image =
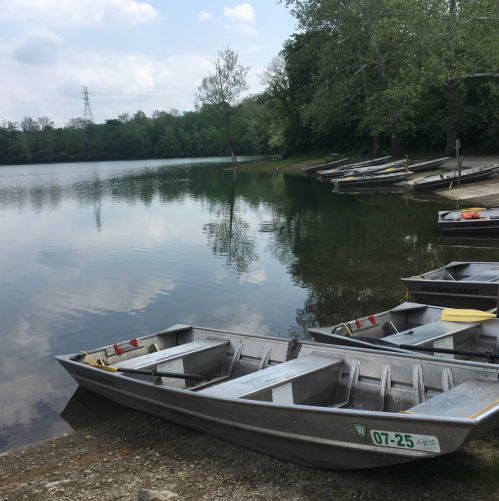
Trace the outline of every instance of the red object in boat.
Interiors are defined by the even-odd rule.
[[[360,328],[361,326],[361,324],[359,320],[355,320],[355,321],[357,328]]]
[[[377,323],[376,322],[375,316],[373,315],[369,316],[368,317],[368,318],[371,322],[373,324]]]
[[[135,338],[131,340],[130,339],[130,344],[134,346],[134,347],[138,347],[138,342],[136,338]]]
[[[466,220],[479,219],[481,215],[475,212],[471,212],[467,213],[462,213],[461,215],[462,219]]]
[[[121,348],[116,344],[113,345],[113,346],[115,350],[116,353],[120,355],[123,353],[123,349]]]

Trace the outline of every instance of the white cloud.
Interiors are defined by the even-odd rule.
[[[33,33],[26,38],[17,42],[12,52],[12,57],[18,61],[27,64],[52,64],[56,62],[57,58],[57,52],[63,42],[61,37],[51,32],[45,32]]]
[[[194,95],[202,79],[212,68],[208,55],[189,54],[177,55],[162,59],[139,53],[120,55],[113,53],[86,51],[85,52],[65,50],[56,59],[48,51],[37,53],[27,42],[21,49],[13,53],[12,47],[0,47],[0,66],[9,78],[4,80],[0,97],[0,111],[5,118],[12,121],[20,121],[23,116],[48,116],[60,127],[70,119],[82,115],[81,95],[82,85],[87,85],[91,94],[93,115],[99,123],[106,118],[114,118],[121,113],[134,113],[141,108],[149,117],[154,109],[168,110],[174,107],[180,109],[192,109]],[[25,66],[18,61],[31,64],[53,62],[53,64],[40,64],[28,74]]]
[[[203,21],[208,20],[212,18],[212,16],[210,13],[203,11],[197,16],[197,20],[202,22]]]
[[[265,47],[261,46],[257,46],[256,44],[252,44],[248,49],[248,52],[252,53],[257,52],[259,52],[265,49]]]
[[[259,31],[251,26],[250,26],[246,24],[237,24],[233,25],[225,25],[226,29],[231,30],[229,31],[234,31],[241,35],[249,35],[253,36],[258,35]]]
[[[133,0],[14,0],[0,0],[0,19],[22,21],[35,21],[48,24],[70,26],[113,25],[132,25],[141,24],[153,21],[160,17],[159,12],[150,4]]]
[[[235,8],[225,7],[224,11],[224,15],[230,20],[239,21],[253,22],[255,18],[253,9],[250,4],[245,3],[237,6]]]

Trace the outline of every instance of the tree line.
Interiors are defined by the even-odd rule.
[[[367,146],[376,157],[383,149],[398,157],[401,152],[452,152],[457,136],[466,148],[493,152],[499,145],[499,0],[322,0],[282,0],[297,20],[300,31],[286,40],[281,53],[272,60],[260,76],[265,91],[245,97],[247,68],[239,62],[237,53],[227,48],[213,61],[215,72],[204,78],[199,88],[196,111],[181,115],[177,110],[155,111],[149,118],[140,110],[133,115],[123,114],[97,125],[75,117],[60,129],[46,116],[35,120],[27,116],[19,123],[4,121],[0,124],[0,163],[84,161],[144,158],[166,158],[232,155],[233,164],[237,164],[236,155],[278,153],[284,149],[291,153],[324,150],[347,152]]]

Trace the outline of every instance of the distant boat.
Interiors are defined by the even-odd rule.
[[[396,161],[380,165],[352,168],[350,170],[349,166],[345,166],[340,170],[339,168],[336,172],[328,171],[330,173],[323,176],[319,172],[319,180],[328,182],[335,180],[333,179],[357,175],[376,175],[391,172],[405,170],[405,160]]]
[[[416,191],[431,190],[448,187],[452,181],[457,185],[458,175],[455,171],[452,171],[428,176],[419,180],[412,180],[404,182],[404,186],[409,189],[413,189]],[[461,183],[473,182],[485,179],[498,172],[499,172],[499,164],[491,164],[486,166],[463,168],[461,174]]]
[[[387,156],[376,159],[372,160],[368,160],[347,165],[341,167],[336,169],[323,170],[317,173],[321,177],[336,177],[336,172],[344,172],[363,167],[375,166],[376,165],[385,164],[388,159],[392,157]]]
[[[378,186],[384,186],[403,181],[410,177],[414,173],[403,170],[402,172],[393,172],[376,175],[366,175],[352,176],[341,178],[337,178],[334,180],[334,184],[338,189],[355,187]]]
[[[417,173],[431,170],[436,169],[442,165],[450,159],[450,157],[443,157],[438,159],[421,162],[415,162],[409,165],[409,169],[413,172]]]
[[[346,164],[348,160],[348,158],[344,158],[342,159],[333,161],[328,163],[310,167],[303,169],[301,169],[301,174],[304,175],[311,175],[315,174],[319,171],[331,169],[337,166],[340,166]]]
[[[499,207],[492,207],[488,208],[474,208],[449,211],[438,211],[438,225],[442,232],[463,233],[499,233]]]
[[[499,262],[452,262],[446,266],[408,278],[400,278],[417,302],[421,303],[458,308],[476,308],[482,310],[490,309],[497,306],[497,302],[499,282]]]

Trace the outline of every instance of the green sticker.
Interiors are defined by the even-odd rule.
[[[367,433],[367,429],[366,425],[353,423],[352,426],[355,431],[361,438],[365,438]]]

